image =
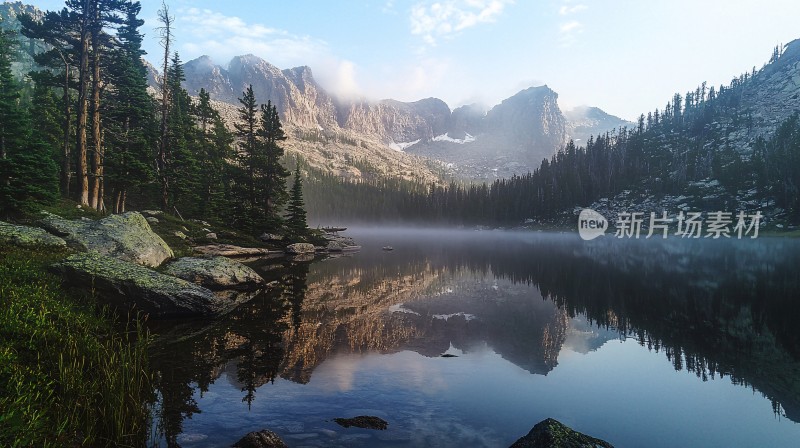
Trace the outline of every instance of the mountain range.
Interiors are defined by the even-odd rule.
[[[276,105],[284,123],[300,135],[327,138],[331,135],[347,135],[349,140],[367,142],[383,151],[391,149],[440,162],[450,174],[472,179],[486,179],[520,174],[535,169],[543,159],[551,156],[571,138],[586,139],[588,135],[602,133],[630,123],[595,108],[581,108],[565,113],[558,107],[558,94],[545,85],[526,89],[488,109],[476,104],[464,106],[451,110],[445,102],[437,98],[428,98],[412,102],[392,100],[342,99],[330,93],[316,81],[310,67],[304,66],[282,70],[255,55],[235,56],[224,68],[205,55],[184,64],[185,79],[184,86],[190,95],[197,96],[202,88],[208,91],[213,100],[236,106],[244,90],[251,85],[259,102],[270,101]],[[154,86],[159,73],[151,65],[149,78]]]

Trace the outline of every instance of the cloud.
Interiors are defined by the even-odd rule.
[[[328,46],[324,41],[307,36],[294,35],[284,30],[256,23],[249,23],[240,17],[230,16],[208,9],[190,8],[178,11],[178,25],[187,31],[192,42],[178,44],[185,56],[191,58],[206,54],[210,56],[219,63],[225,63],[234,56],[250,53],[260,56],[279,66],[287,66],[305,64],[329,52]]]
[[[582,28],[582,24],[579,22],[574,20],[569,22],[563,23],[560,25],[559,30],[562,34],[569,34],[580,31]]]
[[[437,39],[442,38],[449,38],[459,32],[482,23],[493,22],[503,11],[507,5],[513,4],[514,0],[446,0],[444,1],[419,3],[413,6],[410,13],[411,33],[422,37],[423,41],[430,46],[436,45]]]
[[[566,16],[564,15],[569,15],[577,13],[587,9],[588,7],[583,4],[578,4],[573,6],[565,5],[561,6],[559,10],[559,15]]]

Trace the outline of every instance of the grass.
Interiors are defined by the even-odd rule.
[[[63,257],[64,253],[50,253],[12,248],[0,248],[0,447],[140,446],[144,444],[149,424],[148,404],[152,394],[146,362],[147,337],[137,319],[123,329],[114,324],[115,318],[106,311],[97,312],[93,300],[63,289],[59,279],[46,271],[46,266]]]

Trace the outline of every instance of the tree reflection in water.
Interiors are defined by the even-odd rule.
[[[583,330],[637,340],[644,347],[665,354],[676,370],[688,370],[704,380],[720,376],[759,391],[772,401],[774,410],[800,423],[800,333],[796,322],[800,312],[800,278],[797,274],[800,242],[788,240],[728,241],[625,241],[603,238],[588,243],[570,236],[501,235],[463,241],[434,238],[395,243],[391,256],[374,251],[311,264],[264,260],[252,264],[268,281],[278,280],[277,287],[264,291],[234,311],[211,322],[157,322],[152,330],[160,335],[152,349],[151,364],[157,373],[159,427],[169,446],[176,446],[183,420],[200,411],[192,395],[195,388],[202,394],[228,368],[235,366],[235,378],[249,408],[261,387],[279,377],[307,384],[315,368],[335,353],[414,351],[426,356],[437,356],[452,346],[465,351],[482,344],[531,373],[546,374],[557,365],[559,354],[579,322],[585,322]],[[611,336],[594,343],[595,349]]]

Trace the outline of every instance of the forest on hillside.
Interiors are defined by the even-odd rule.
[[[65,197],[74,200],[79,206],[105,213],[120,213],[128,209],[156,208],[183,217],[199,217],[256,234],[268,230],[302,237],[306,232],[300,168],[296,169],[291,194],[286,185],[289,175],[281,142],[286,139],[277,110],[269,101],[262,105],[250,89],[242,94],[234,133],[227,129],[205,90],[193,99],[182,86],[185,77],[179,53],[173,51],[174,18],[165,4],[159,12],[160,39],[163,49],[163,76],[156,91],[148,90],[146,69],[144,65],[139,2],[126,0],[67,1],[63,10],[47,12],[40,17],[19,15],[20,31],[2,30],[0,37],[0,212],[4,218],[18,217]],[[12,73],[12,63],[24,55],[34,60],[36,68],[19,78]]]

